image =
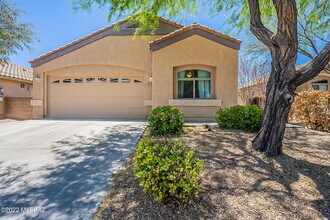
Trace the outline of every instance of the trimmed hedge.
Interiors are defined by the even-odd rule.
[[[158,200],[171,200],[183,202],[188,202],[190,198],[195,197],[200,190],[199,185],[199,179],[202,168],[204,162],[194,156],[194,151],[187,148],[185,143],[181,140],[175,140],[167,139],[163,140],[147,139],[143,139],[138,143],[133,161],[134,161],[134,176],[140,179],[140,184],[144,189],[144,193],[151,193]]]
[[[216,116],[216,120],[220,128],[231,129],[240,129],[244,131],[256,132],[260,130],[262,122],[263,116],[263,110],[255,106],[241,106],[237,105],[229,108],[221,108],[217,111]]]
[[[161,106],[152,110],[148,118],[150,129],[152,135],[158,135],[177,134],[181,134],[183,133],[183,129],[184,121],[183,114],[180,110],[175,107],[169,106]]]

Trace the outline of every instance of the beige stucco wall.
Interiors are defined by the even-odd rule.
[[[28,83],[28,82],[15,79],[8,78],[4,77],[1,77],[0,80],[0,88],[4,89],[4,97],[32,97],[32,83]],[[6,103],[5,102],[5,98],[3,98],[1,102],[0,100],[0,118],[3,118],[5,115],[5,107]],[[21,88],[21,84],[25,84],[25,88]]]
[[[0,88],[3,88],[4,90],[4,96],[9,97],[31,97],[32,93],[32,83],[22,82],[24,81],[13,80],[0,78]],[[25,88],[21,88],[20,86],[21,84],[25,84]]]
[[[147,83],[151,75],[151,54],[148,42],[153,39],[160,37],[158,36],[154,36],[144,39],[141,37],[136,37],[134,40],[132,36],[108,36],[76,50],[62,56],[40,66],[34,68],[34,76],[39,75],[41,80],[34,80],[34,100],[42,100],[42,105],[34,105],[34,118],[41,118],[47,115],[47,77],[50,75],[57,75],[62,76],[69,75],[71,76],[79,74],[107,74],[111,77],[111,74],[142,74],[144,78],[144,82]],[[151,97],[151,87],[146,85],[145,97],[147,98]]]
[[[199,36],[194,35],[159,50],[153,52],[153,67],[152,74],[153,82],[152,93],[153,107],[168,105],[170,100],[175,98],[175,89],[176,81],[175,76],[178,71],[182,69],[192,69],[196,68],[211,71],[213,83],[212,89],[212,98],[221,100],[221,107],[225,107],[235,105],[238,103],[237,97],[238,89],[238,51]],[[191,106],[193,107],[177,105],[184,113],[187,118],[193,117],[206,118],[214,118],[215,112],[220,106]]]

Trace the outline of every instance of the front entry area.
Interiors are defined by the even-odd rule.
[[[144,116],[145,84],[143,75],[106,75],[84,74],[85,75],[65,76],[48,76],[48,92],[47,113],[47,117],[54,118],[143,118]]]

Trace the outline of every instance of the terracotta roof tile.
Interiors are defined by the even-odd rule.
[[[33,70],[34,69],[21,66],[15,64],[7,63],[0,63],[0,76],[3,76],[18,79],[22,80],[31,81],[33,80]]]

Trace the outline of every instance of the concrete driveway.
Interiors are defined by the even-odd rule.
[[[34,120],[5,123],[0,123],[0,219],[91,219],[111,183],[111,174],[119,169],[141,136],[146,126],[146,122],[93,121],[63,120]]]

